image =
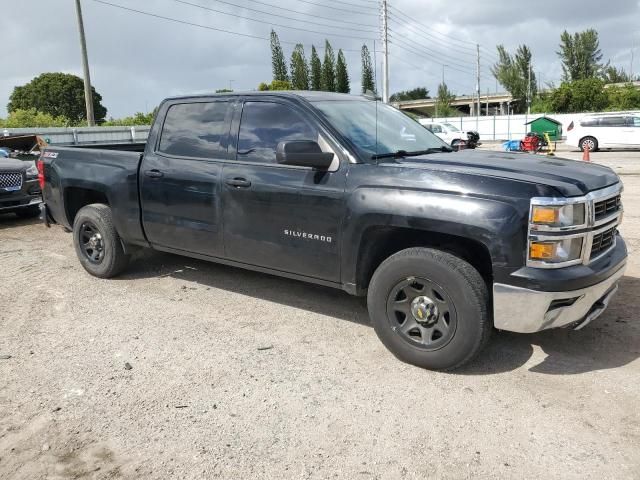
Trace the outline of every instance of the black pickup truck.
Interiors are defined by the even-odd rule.
[[[268,92],[170,98],[162,103],[143,152],[47,147],[38,163],[44,198],[43,217],[47,224],[57,223],[72,231],[77,256],[88,273],[105,279],[121,273],[135,248],[146,247],[335,287],[354,295],[367,295],[370,318],[381,341],[401,360],[430,369],[453,370],[473,358],[487,341],[493,328],[518,332],[534,332],[554,327],[581,328],[604,311],[624,272],[628,250],[617,229],[622,216],[620,179],[608,168],[591,164],[525,154],[479,151],[450,152],[450,148],[421,125],[390,106],[361,97],[317,92]]]

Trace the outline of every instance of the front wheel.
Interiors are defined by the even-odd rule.
[[[376,333],[385,346],[400,360],[424,368],[436,370],[452,370],[460,367],[476,356],[487,342],[491,331],[491,321],[489,313],[489,297],[486,285],[479,273],[470,264],[451,254],[430,248],[411,248],[400,252],[390,257],[381,264],[373,275],[368,292],[368,309]]]
[[[102,204],[92,204],[81,208],[74,219],[73,230],[74,247],[79,260],[87,272],[94,276],[101,278],[110,278],[120,273],[127,266],[129,258],[125,253],[119,236],[113,224],[112,212],[109,206]]]

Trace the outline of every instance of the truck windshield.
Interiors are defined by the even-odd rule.
[[[454,132],[458,132],[460,131],[457,127],[450,123],[446,123],[442,124],[445,125],[450,131]]]
[[[341,134],[349,140],[358,150],[359,155],[366,161],[370,161],[373,157],[398,152],[435,151],[449,146],[424,127],[400,111],[383,103],[362,99],[364,100],[326,101],[314,102],[314,106],[318,108]]]

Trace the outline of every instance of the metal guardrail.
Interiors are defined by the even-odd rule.
[[[141,143],[146,141],[150,130],[152,126],[139,126],[123,127],[119,126],[117,127],[82,127],[70,128],[64,127],[42,128],[15,128],[3,129],[2,135],[24,135],[35,134],[40,136],[46,140],[50,145],[88,145],[104,143]]]

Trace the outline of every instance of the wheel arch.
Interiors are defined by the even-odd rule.
[[[435,232],[404,227],[372,226],[365,230],[356,262],[356,274],[355,278],[356,290],[361,294],[366,291],[374,272],[383,261],[392,255],[408,248],[421,247],[437,249],[454,255],[471,264],[480,274],[490,290],[493,279],[492,259],[489,249],[485,244],[478,240],[447,233]]]
[[[99,203],[102,204],[111,205],[105,192],[98,188],[81,187],[69,186],[64,189],[64,201],[65,215],[68,223],[71,227],[79,210],[87,205]]]

